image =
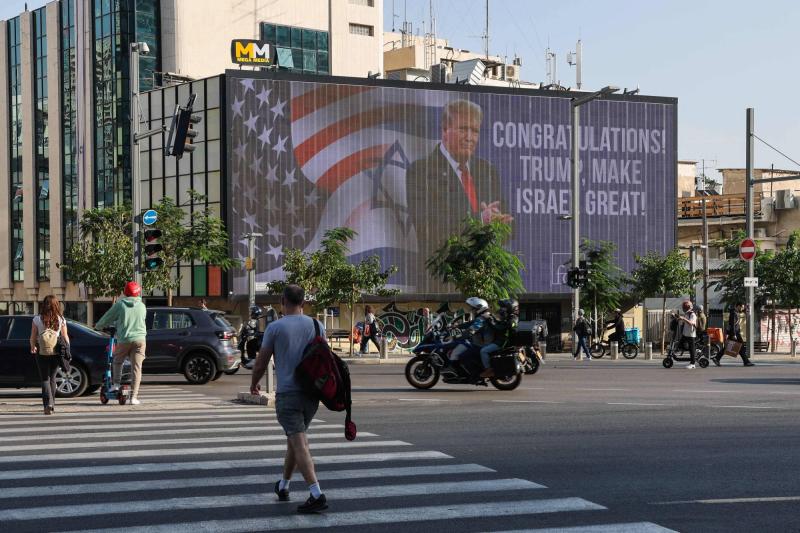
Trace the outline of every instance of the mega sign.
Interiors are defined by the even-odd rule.
[[[231,54],[232,62],[237,64],[267,66],[272,63],[272,47],[266,42],[258,40],[246,39],[239,39],[231,41]]]
[[[237,255],[246,256],[244,233],[263,232],[256,276],[261,282],[283,278],[282,264],[288,249],[316,250],[328,229],[347,225],[359,233],[349,247],[353,261],[377,254],[385,265],[394,264],[400,270],[390,281],[405,293],[442,294],[450,291],[426,275],[425,260],[471,216],[486,220],[501,217],[514,225],[509,249],[518,254],[526,267],[522,275],[528,293],[568,294],[565,280],[571,256],[570,224],[562,219],[570,213],[570,94],[429,88],[423,84],[400,86],[289,81],[251,73],[228,72],[229,167],[232,190],[229,226]],[[581,238],[615,242],[620,266],[627,272],[635,267],[634,254],[667,253],[675,244],[677,100],[669,98],[620,97],[594,101],[581,107],[580,158]],[[246,277],[236,277],[234,290],[246,293]]]

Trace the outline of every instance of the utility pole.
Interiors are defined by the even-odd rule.
[[[249,307],[255,306],[255,297],[256,293],[255,284],[255,266],[254,262],[255,258],[255,239],[264,236],[260,233],[248,233],[243,236],[247,239],[248,253],[248,261],[246,263],[246,267],[248,270],[248,297]]]
[[[702,200],[702,226],[703,236],[702,240],[703,248],[703,303],[706,313],[710,315],[710,308],[708,298],[709,259],[709,246],[707,209],[707,190],[705,170],[705,161],[703,158],[702,163],[703,193]]]
[[[131,187],[132,209],[133,220],[132,231],[134,247],[134,281],[141,286],[142,278],[140,259],[141,240],[140,236],[141,196],[139,177],[139,169],[140,159],[138,138],[139,130],[139,57],[142,52],[148,53],[147,45],[137,42],[130,45],[130,129]]]
[[[754,108],[747,108],[746,113],[746,174],[745,178],[746,182],[746,236],[752,239],[754,235],[754,197],[753,193],[754,167]],[[753,357],[754,353],[755,317],[754,300],[755,288],[751,286],[747,288],[747,353],[748,357]],[[755,257],[752,260],[747,262],[748,277],[754,277]]]

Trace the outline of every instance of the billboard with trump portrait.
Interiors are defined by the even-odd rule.
[[[349,247],[352,261],[375,254],[399,269],[389,282],[407,294],[445,294],[452,291],[427,275],[425,260],[449,237],[458,232],[467,216],[488,220],[500,218],[512,224],[513,232],[508,248],[519,255],[525,266],[522,276],[528,294],[568,294],[564,281],[570,258],[570,223],[563,220],[570,212],[570,99],[573,93],[336,78],[305,78],[281,74],[228,71],[226,97],[229,192],[228,223],[236,257],[247,256],[245,233],[263,233],[257,244],[256,280],[260,283],[282,278],[285,253],[290,249],[313,251],[319,247],[326,229],[347,225],[359,233]],[[619,96],[590,102],[581,108],[580,157],[581,237],[616,243],[620,267],[629,272],[634,266],[633,255],[654,251],[665,253],[675,246],[677,101],[671,97]],[[234,275],[234,292],[247,292],[244,272]]]

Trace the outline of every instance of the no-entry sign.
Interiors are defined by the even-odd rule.
[[[741,259],[745,261],[752,261],[756,255],[756,249],[755,242],[750,238],[746,238],[741,241],[739,249]]]

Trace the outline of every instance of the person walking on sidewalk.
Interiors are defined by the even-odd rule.
[[[577,345],[573,356],[575,360],[579,360],[581,351],[582,349],[584,351],[586,361],[591,359],[591,353],[588,345],[589,329],[589,323],[585,317],[585,313],[583,309],[578,309],[578,316],[573,328],[577,338]]]
[[[371,340],[380,353],[380,346],[378,341],[379,325],[378,320],[374,314],[373,309],[370,305],[366,305],[365,310],[364,328],[360,344],[360,354],[364,355],[368,353],[368,342]]]
[[[746,334],[746,316],[744,304],[740,302],[730,308],[726,329],[726,341],[733,340],[743,344],[739,353],[743,361],[743,365],[747,367],[755,365],[749,359],[749,354],[747,353]],[[720,366],[720,361],[723,354],[721,351],[713,360],[716,366]]]
[[[137,405],[141,403],[138,396],[142,372],[142,366],[146,352],[146,308],[141,298],[141,286],[137,283],[132,281],[127,283],[124,289],[124,297],[119,299],[95,325],[95,329],[100,330],[109,327],[114,327],[116,331],[117,344],[113,356],[112,378],[113,382],[113,390],[119,389],[121,381],[122,367],[125,359],[130,358],[132,370],[131,405]]]
[[[307,394],[295,378],[295,370],[302,360],[306,346],[315,338],[315,319],[303,315],[304,290],[297,285],[291,284],[284,289],[281,300],[284,316],[267,327],[252,373],[251,394],[260,394],[259,382],[266,372],[270,360],[274,354],[277,383],[276,404],[276,416],[287,437],[287,450],[284,463],[283,478],[275,484],[274,490],[280,501],[288,501],[290,481],[295,469],[299,469],[309,487],[311,497],[296,509],[300,513],[316,513],[328,508],[326,498],[317,479],[306,433],[319,406],[319,400]],[[321,336],[325,336],[324,324],[317,322]]]
[[[35,358],[42,385],[42,398],[44,410],[44,415],[51,415],[55,412],[56,374],[60,364],[59,344],[64,343],[68,346],[70,342],[66,321],[63,317],[60,303],[55,295],[47,295],[40,306],[40,313],[34,317],[31,328],[30,343],[30,352]]]

